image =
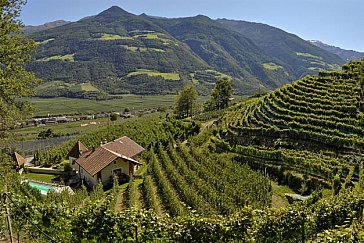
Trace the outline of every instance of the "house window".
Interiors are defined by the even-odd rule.
[[[113,176],[114,175],[120,176],[123,172],[121,168],[117,168],[119,169],[114,169],[112,172]]]
[[[116,164],[116,161],[114,161],[114,164]]]

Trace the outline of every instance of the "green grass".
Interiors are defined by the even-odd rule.
[[[141,34],[135,35],[132,37],[136,38],[140,38],[151,39],[162,39],[155,33],[149,33],[147,34]]]
[[[197,84],[200,82],[196,79],[195,78],[195,73],[190,73],[191,80],[193,84]]]
[[[281,66],[277,65],[274,63],[263,63],[263,68],[269,70],[278,70],[284,68]]]
[[[316,56],[309,53],[296,52],[296,53],[297,56],[301,56],[310,58],[322,60],[322,57]]]
[[[291,194],[295,194],[295,192],[287,186],[280,185],[279,186],[277,182],[272,181],[272,192],[273,190],[272,199],[272,207],[275,208],[285,207],[289,205],[289,203],[287,199],[284,194],[287,193]]]
[[[33,126],[15,129],[16,130],[12,130],[13,137],[15,141],[25,141],[34,140],[38,139],[38,134],[42,131],[46,131],[44,130],[51,129],[55,134],[64,135],[80,135],[92,132],[102,127],[109,125],[115,125],[123,122],[123,119],[118,119],[112,122],[107,118],[98,118],[98,119],[79,121],[71,122],[67,123],[51,124],[47,124],[46,126],[40,127]],[[97,124],[93,124],[94,121]]]
[[[101,38],[97,38],[100,40],[108,41],[109,40],[133,40],[133,37],[123,36],[111,34],[102,34]]]
[[[216,78],[226,78],[230,80],[233,78],[229,75],[219,72],[215,70],[211,70],[207,69],[209,70],[204,70],[208,73],[211,73],[215,75]]]
[[[60,56],[60,55],[48,57],[46,58],[39,59],[39,61],[47,61],[56,60],[67,61],[74,62],[74,55],[76,54],[66,54],[68,55]]]
[[[177,96],[173,95],[148,96],[132,95],[124,95],[122,99],[104,100],[99,101],[93,100],[84,99],[66,98],[61,97],[57,98],[29,98],[24,100],[31,102],[35,108],[34,116],[39,116],[56,115],[67,114],[93,114],[101,112],[117,111],[121,111],[127,108],[132,109],[156,108],[161,107],[167,107],[173,105]]]
[[[132,46],[124,45],[120,45],[124,48],[130,51],[135,52],[139,51],[140,52],[154,51],[157,52],[165,52],[165,50],[157,48],[153,48],[141,47]]]
[[[96,91],[94,92],[99,92],[99,89],[95,87],[90,83],[83,83],[79,85],[81,86],[80,87],[82,91],[91,92]]]
[[[52,183],[52,179],[56,178],[58,176],[56,175],[45,174],[31,173],[27,173],[23,175],[25,176],[24,177],[31,180],[34,180],[43,182]]]
[[[180,75],[177,73],[167,73],[157,72],[149,70],[139,69],[138,71],[132,72],[127,75],[127,77],[138,75],[145,74],[149,76],[160,76],[167,80],[171,80],[175,81],[180,80]]]
[[[36,42],[37,45],[40,45],[45,44],[51,41],[55,40],[55,38],[50,38],[52,39],[48,39],[41,42]]]

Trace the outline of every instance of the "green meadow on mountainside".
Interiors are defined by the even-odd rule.
[[[69,84],[90,83],[104,94],[123,94],[127,93],[147,95],[173,94],[189,82],[195,83],[200,94],[208,95],[218,76],[210,76],[210,70],[231,77],[234,85],[235,94],[251,94],[274,89],[308,74],[317,73],[320,69],[328,70],[337,69],[343,62],[339,57],[321,49],[296,36],[270,26],[240,21],[214,20],[201,15],[193,17],[172,19],[152,17],[143,14],[138,16],[127,12],[117,7],[112,7],[100,14],[52,28],[33,32],[28,36],[36,41],[38,48],[33,61],[27,65],[27,69],[36,73],[45,82],[62,82]],[[59,96],[93,98],[95,94],[82,93],[77,95],[73,92],[68,93],[53,88],[50,92],[38,92],[40,97]],[[107,95],[100,95],[96,99],[107,99]],[[259,29],[259,36],[253,29]],[[138,70],[150,70],[145,73]],[[171,78],[168,73],[175,75]]]

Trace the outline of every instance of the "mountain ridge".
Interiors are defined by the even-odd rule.
[[[72,22],[68,21],[62,20],[54,20],[56,21],[47,22],[43,24],[34,26],[32,25],[28,25],[23,28],[24,33],[26,34],[30,34],[36,32],[53,28],[61,26]]]
[[[337,55],[343,60],[346,62],[360,59],[364,57],[364,52],[360,52],[353,50],[348,50],[338,47],[324,43],[318,40],[309,40],[307,41],[314,45],[315,45],[325,50],[333,53]]]
[[[135,15],[124,10],[116,5],[98,14],[61,26],[36,32],[28,35],[38,43],[38,51],[34,56],[36,60],[27,67],[46,82],[61,81],[68,83],[80,83],[90,82],[99,89],[111,94],[133,93],[148,94],[174,93],[187,83],[192,82],[196,85],[201,94],[208,94],[216,80],[223,75],[232,78],[236,94],[251,94],[261,90],[271,90],[297,79],[303,75],[315,73],[320,69],[333,69],[342,63],[340,59],[332,54],[318,48],[297,37],[296,44],[285,54],[298,63],[292,66],[291,60],[274,52],[270,52],[265,49],[268,44],[259,42],[248,34],[233,30],[229,25],[202,15],[183,18],[162,18],[149,16],[144,14]],[[292,42],[285,31],[281,36]],[[166,78],[178,74],[179,79],[173,78],[173,80]],[[307,64],[297,72],[297,65]],[[282,43],[274,44],[283,49]],[[276,28],[265,25],[265,28]],[[306,49],[301,47],[306,45]]]

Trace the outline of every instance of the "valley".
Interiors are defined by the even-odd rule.
[[[191,17],[159,17],[130,13],[116,6],[77,21],[58,21],[38,26],[23,27],[18,17],[22,3],[9,1],[2,10],[0,17],[7,28],[0,29],[0,58],[3,63],[0,73],[0,146],[0,191],[3,197],[0,222],[0,242],[288,242],[364,242],[364,59],[351,58],[359,53],[324,47],[269,25],[239,20],[213,19],[203,15]],[[24,31],[26,36],[15,34]]]

